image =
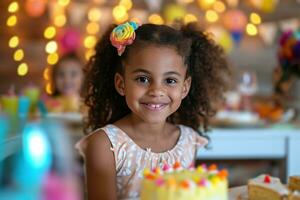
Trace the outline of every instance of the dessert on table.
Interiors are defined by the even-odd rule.
[[[177,161],[173,166],[169,166],[165,164],[162,168],[156,168],[152,170],[146,169],[144,173],[144,178],[142,182],[141,193],[141,200],[187,200],[185,199],[194,200],[228,200],[228,182],[227,178],[228,174],[227,170],[218,170],[217,165],[212,165],[208,167],[205,165],[201,165],[196,168],[192,167],[188,169],[183,169]]]

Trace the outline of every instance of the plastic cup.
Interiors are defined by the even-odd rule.
[[[25,117],[25,119],[28,115],[30,107],[30,99],[26,96],[21,96],[19,97],[18,106],[18,113],[19,117],[23,117],[21,118]]]
[[[17,116],[18,104],[18,97],[14,95],[6,95],[2,96],[1,100],[3,111],[11,117],[13,117]]]
[[[40,92],[39,88],[35,87],[29,87],[24,90],[24,95],[29,98],[30,102],[30,111],[33,112],[34,112],[35,109],[38,101],[40,97]]]

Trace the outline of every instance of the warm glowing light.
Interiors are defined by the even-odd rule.
[[[114,7],[112,12],[113,16],[116,21],[121,23],[122,22],[127,20],[128,18],[128,14],[125,6],[121,5],[117,5],[119,6]]]
[[[253,36],[257,35],[258,31],[256,26],[254,24],[248,23],[246,27],[246,31],[248,35]]]
[[[261,17],[256,13],[251,13],[250,15],[250,19],[251,23],[256,24],[256,25],[261,24]]]
[[[47,63],[51,65],[53,65],[57,63],[59,59],[59,57],[57,53],[51,53],[53,54],[49,54],[47,57]]]
[[[121,18],[117,18],[115,19],[118,24],[123,23],[126,21],[128,21],[129,16],[127,12],[126,15]]]
[[[214,10],[220,13],[224,12],[226,9],[226,8],[225,4],[221,1],[216,1],[213,6]]]
[[[101,17],[101,13],[100,9],[96,8],[91,8],[93,9],[89,10],[88,15],[88,19],[93,22],[99,21]]]
[[[27,74],[28,72],[28,65],[25,63],[21,63],[18,67],[17,72],[19,76],[23,76]]]
[[[51,10],[51,14],[52,18],[57,16],[60,15],[64,15],[66,11],[66,8],[62,6],[58,6],[56,3],[55,8],[56,9]]]
[[[93,48],[95,45],[97,41],[96,37],[94,36],[87,36],[84,40],[84,46],[87,48]]]
[[[89,49],[85,54],[85,59],[88,60],[92,57],[95,53],[94,49]]]
[[[70,0],[58,0],[58,4],[61,6],[67,6],[70,2]]]
[[[132,7],[132,1],[130,0],[121,0],[119,3],[119,5],[121,5],[125,7],[127,9],[125,10],[130,10]]]
[[[208,10],[205,14],[206,20],[210,22],[216,22],[219,18],[218,14],[214,11],[212,10]]]
[[[227,4],[231,7],[236,7],[238,5],[239,1],[240,0],[226,0]]]
[[[120,6],[117,6],[113,8],[113,16],[123,16],[127,13],[126,8],[122,5],[118,5]]]
[[[52,54],[56,52],[58,47],[57,42],[53,41],[49,41],[51,42],[48,42],[45,48],[45,50],[48,54]]]
[[[98,4],[102,4],[107,2],[107,0],[93,0],[94,3]]]
[[[190,3],[194,2],[194,0],[183,0],[183,2],[187,4]]]
[[[216,0],[198,0],[198,4],[200,7],[201,8],[205,10],[208,9],[214,4]]]
[[[54,22],[55,26],[60,27],[64,26],[65,25],[67,20],[65,15],[63,14],[59,15],[58,15],[54,18]]]
[[[51,84],[49,83],[47,83],[45,89],[47,94],[52,94],[53,93],[53,89]]]
[[[91,22],[87,24],[86,29],[87,33],[93,35],[99,32],[100,28],[99,24],[96,22]]]
[[[7,23],[7,26],[11,27],[16,25],[17,21],[17,17],[15,15],[11,15],[7,20],[6,25]]]
[[[15,61],[21,61],[24,57],[24,51],[21,49],[17,49],[19,50],[16,50],[13,57]]]
[[[48,81],[49,79],[50,81],[50,69],[48,66],[46,69],[45,67],[43,74],[43,78]]]
[[[14,48],[18,46],[19,44],[19,40],[18,36],[14,36],[10,38],[9,43],[9,47]]]
[[[18,2],[14,1],[15,2],[11,2],[8,7],[8,12],[10,13],[14,13],[18,11],[19,7],[19,6]]]
[[[152,14],[148,17],[148,21],[153,24],[161,25],[164,24],[164,20],[163,19],[160,15],[156,14]]]
[[[195,15],[191,14],[186,14],[184,17],[184,23],[187,24],[192,22],[196,22],[197,21],[197,17]]]
[[[48,39],[52,39],[56,34],[56,28],[54,26],[50,26],[46,28],[44,32],[44,37]]]

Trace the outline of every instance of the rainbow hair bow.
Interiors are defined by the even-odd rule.
[[[122,55],[125,50],[126,46],[132,44],[135,38],[135,31],[138,27],[139,26],[136,22],[130,21],[131,22],[126,22],[122,24],[121,24],[114,28],[110,35],[110,40],[113,46],[117,48],[118,54],[120,56]]]

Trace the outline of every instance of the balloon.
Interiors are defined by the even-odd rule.
[[[232,39],[236,42],[234,43],[239,44],[242,38],[243,34],[241,31],[232,31],[231,33]]]
[[[46,7],[46,0],[27,0],[25,4],[25,9],[28,15],[32,17],[38,17],[42,15],[45,11]]]
[[[300,77],[300,38],[298,37],[300,33],[300,29],[296,31],[288,31],[284,32],[279,40],[280,46],[279,45],[278,55],[278,59],[282,68],[284,73],[288,75],[294,74],[299,77]]]
[[[81,37],[80,33],[76,30],[72,28],[66,28],[62,33],[58,34],[58,38],[57,40],[59,44],[59,48],[62,54],[68,53],[74,51],[79,48],[81,41]]]
[[[232,50],[233,44],[232,39],[230,35],[224,28],[218,26],[215,26],[208,28],[208,32],[212,33],[213,37],[214,40],[220,45],[224,48],[225,52],[230,52]]]
[[[293,53],[294,57],[299,59],[300,61],[300,41],[299,41],[294,45],[293,49]]]
[[[224,14],[223,21],[225,27],[231,31],[243,31],[247,23],[247,18],[243,12],[239,10],[235,9],[231,10],[230,10]]]

